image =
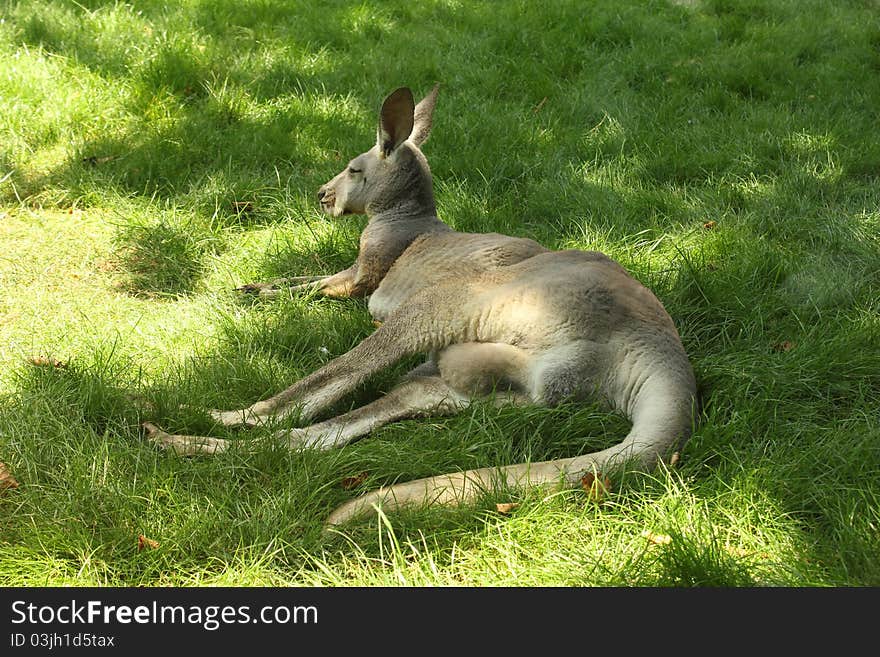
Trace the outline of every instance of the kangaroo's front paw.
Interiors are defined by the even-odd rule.
[[[271,282],[265,283],[256,282],[254,283],[249,283],[235,288],[235,291],[243,295],[255,296],[263,298],[271,298],[279,295],[281,291],[276,283]]]

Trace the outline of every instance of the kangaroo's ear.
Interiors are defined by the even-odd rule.
[[[378,132],[378,145],[382,156],[387,157],[403,142],[409,137],[413,130],[414,118],[414,100],[410,88],[402,87],[391,93],[384,101],[380,113],[380,118]]]
[[[414,112],[414,126],[411,137],[411,140],[419,147],[427,140],[431,130],[434,111],[440,84],[438,82],[432,89],[416,106]]]

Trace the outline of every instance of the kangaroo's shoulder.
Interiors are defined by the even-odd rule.
[[[405,255],[414,259],[424,258],[429,252],[434,257],[440,257],[447,261],[466,260],[469,265],[481,268],[490,268],[508,266],[550,250],[532,239],[495,233],[466,233],[454,231],[423,234],[414,240]]]

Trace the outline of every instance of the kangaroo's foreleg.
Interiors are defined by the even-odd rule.
[[[315,292],[329,297],[344,298],[350,296],[357,272],[357,266],[353,265],[347,269],[329,276],[299,276],[277,279],[264,283],[251,283],[238,287],[235,291],[251,294],[268,299],[276,298],[286,291],[293,293],[304,293]]]
[[[328,277],[320,274],[311,276],[298,276],[274,279],[267,282],[257,282],[245,284],[235,288],[235,291],[244,293],[251,294],[265,298],[273,298],[280,295],[283,290],[299,287],[305,284],[315,283]]]

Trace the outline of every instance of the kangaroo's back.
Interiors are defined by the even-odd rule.
[[[482,279],[487,273],[519,263],[548,250],[533,240],[502,235],[494,233],[461,233],[450,231],[423,234],[415,239],[396,260],[370,298],[369,311],[377,321],[383,321],[398,307],[422,291],[458,281],[460,292],[469,284]],[[460,303],[462,299],[459,293],[453,303]]]

